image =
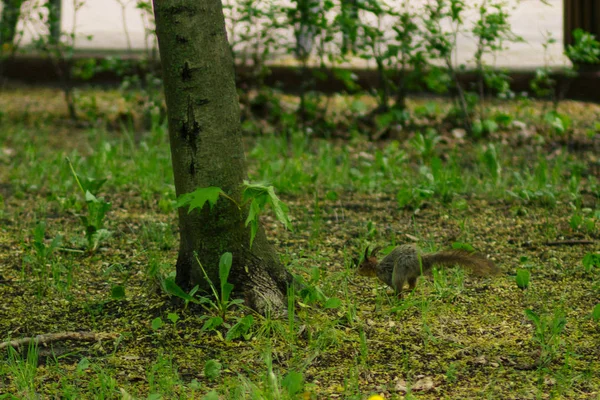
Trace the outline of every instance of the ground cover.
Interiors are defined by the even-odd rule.
[[[449,102],[443,99],[411,100],[409,108],[435,110],[424,117],[422,127],[392,134],[390,140],[368,142],[358,126],[343,139],[307,139],[301,134],[249,136],[246,141],[251,180],[271,182],[290,210],[294,231],[285,231],[270,214],[262,218],[269,236],[287,267],[303,281],[303,289],[292,292],[288,318],[257,315],[239,306],[224,312],[224,324],[213,329],[210,324],[219,314],[166,293],[165,282],[174,269],[178,242],[175,202],[166,129],[158,123],[141,132],[118,122],[121,110],[115,93],[95,93],[96,107],[116,124],[68,123],[61,116],[61,100],[54,90],[22,90],[1,94],[0,173],[0,339],[5,340],[53,332],[84,331],[116,335],[98,342],[61,341],[31,349],[2,349],[0,368],[0,395],[6,398],[364,398],[378,393],[386,398],[597,398],[600,394],[600,344],[599,175],[597,106],[568,102],[560,105],[560,112],[572,119],[567,134],[541,128],[537,116],[543,102],[505,103],[503,111],[514,120],[482,140],[471,142],[434,115]],[[503,273],[494,278],[476,278],[458,269],[442,270],[419,280],[416,290],[399,299],[377,281],[355,276],[353,261],[370,245],[391,246],[413,242],[428,251],[468,245],[495,261]],[[79,186],[93,189],[93,199],[85,198]],[[111,208],[97,216],[106,202]]]

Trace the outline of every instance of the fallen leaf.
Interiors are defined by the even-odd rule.
[[[425,392],[430,391],[435,387],[434,383],[431,377],[425,377],[421,379],[420,379],[414,383],[413,387],[412,385],[412,390],[417,391],[421,391]]]
[[[456,138],[457,139],[463,139],[466,135],[466,130],[461,128],[456,128],[451,131],[452,136]]]
[[[406,381],[402,379],[399,379],[396,383],[394,387],[394,388],[396,391],[405,393],[409,390],[407,390]]]

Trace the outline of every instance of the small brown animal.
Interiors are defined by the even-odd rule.
[[[421,254],[415,245],[402,245],[397,247],[378,263],[376,255],[381,248],[377,247],[369,254],[366,248],[363,262],[358,267],[357,274],[362,276],[377,277],[383,282],[394,289],[399,294],[407,281],[410,290],[414,289],[419,276],[431,270],[433,266],[447,267],[457,265],[468,268],[476,275],[483,276],[496,274],[498,270],[494,263],[480,255],[462,249],[449,250],[426,254]]]

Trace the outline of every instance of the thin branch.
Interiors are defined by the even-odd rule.
[[[28,337],[0,343],[0,349],[10,346],[15,348],[33,343],[37,345],[46,345],[52,342],[68,340],[87,341],[87,342],[98,341],[105,339],[116,339],[119,335],[115,333],[76,332],[58,332],[60,333],[41,334],[34,337]]]
[[[584,245],[590,245],[595,243],[594,241],[588,240],[565,240],[563,241],[551,241],[544,243],[545,245],[550,246],[565,246]]]

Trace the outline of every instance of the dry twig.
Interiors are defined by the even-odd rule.
[[[28,337],[0,343],[0,349],[10,346],[15,348],[33,343],[37,345],[46,345],[52,342],[67,340],[88,341],[88,342],[106,339],[116,339],[119,334],[111,333],[78,332],[58,332],[60,333],[41,334],[34,337]]]

